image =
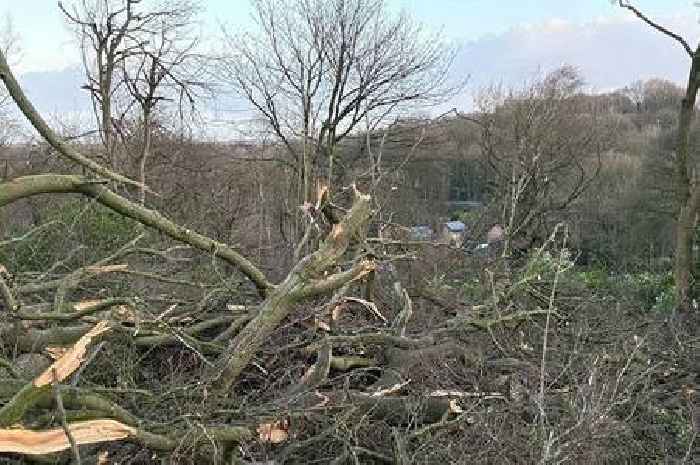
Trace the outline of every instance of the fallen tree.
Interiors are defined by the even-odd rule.
[[[308,210],[319,214],[291,255],[296,259],[276,283],[239,249],[185,227],[109,188],[106,179],[137,185],[91,162],[55,135],[32,108],[0,54],[0,74],[20,108],[58,154],[100,176],[46,174],[23,176],[0,183],[0,208],[39,195],[77,194],[162,234],[167,240],[141,247],[142,233],[95,261],[72,268],[59,262],[40,273],[14,273],[17,263],[0,264],[0,453],[79,457],[105,451],[126,456],[145,449],[151,462],[165,457],[184,463],[306,463],[394,463],[555,462],[574,457],[580,447],[598,443],[600,435],[627,437],[619,419],[634,416],[640,386],[671,379],[672,362],[657,363],[643,353],[644,339],[629,331],[601,354],[579,351],[588,324],[585,304],[574,303],[582,319],[560,339],[555,328],[565,313],[557,299],[559,280],[571,263],[563,247],[544,258],[555,234],[522,269],[493,272],[504,263],[489,263],[481,270],[492,279],[484,301],[471,305],[449,292],[429,317],[425,303],[380,266],[392,259],[382,241],[364,239],[373,211],[373,199],[352,186],[352,198],[342,207],[332,205],[326,192]],[[228,264],[253,284],[246,296],[222,277],[218,282],[194,275],[178,276],[162,264],[174,261],[170,240]],[[172,294],[162,297],[126,285],[131,277],[167,285]],[[2,242],[12,244],[33,238],[31,231]],[[354,296],[362,279],[369,288],[364,299]],[[454,442],[475,444],[474,451],[451,447]],[[672,379],[678,385],[691,386],[686,378]],[[142,253],[153,262],[132,259]],[[501,431],[514,431],[504,441]],[[118,276],[120,286],[109,285]],[[691,400],[691,388],[682,391]]]

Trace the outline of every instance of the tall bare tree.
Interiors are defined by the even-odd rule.
[[[453,60],[455,49],[447,44],[439,34],[431,34],[405,14],[395,16],[388,13],[385,0],[254,0],[254,14],[257,25],[257,31],[240,34],[226,33],[227,44],[232,52],[222,60],[218,75],[224,84],[243,97],[269,125],[271,130],[286,148],[303,181],[302,198],[309,201],[312,181],[322,162],[327,162],[327,177],[332,180],[334,167],[339,159],[338,144],[363,122],[376,123],[391,114],[410,105],[433,104],[449,96],[456,87],[448,85],[447,75]]]
[[[154,23],[127,38],[128,49],[133,51],[121,62],[122,79],[127,92],[138,112],[135,116],[139,121],[139,146],[137,150],[138,179],[142,186],[139,194],[141,204],[145,203],[146,193],[146,165],[151,155],[156,111],[175,105],[175,111],[184,116],[183,105],[188,106],[190,110],[194,110],[198,90],[204,87],[203,81],[197,79],[196,74],[199,57],[195,50],[199,39],[193,30],[198,10],[189,0],[184,1],[169,3],[167,11],[163,10]]]
[[[0,26],[0,50],[10,59],[17,54],[19,45],[19,39],[13,25],[12,18],[8,15],[3,19],[3,23]],[[10,94],[4,89],[0,89],[0,121],[3,121],[2,128],[0,128],[0,146],[10,125],[6,122],[9,117],[7,110],[11,102]]]
[[[114,123],[117,118],[114,107],[117,94],[122,88],[120,71],[126,59],[143,51],[145,44],[141,35],[148,31],[157,31],[161,20],[166,17],[172,16],[173,8],[165,6],[143,9],[142,0],[79,0],[68,6],[60,2],[58,4],[66,19],[74,28],[80,44],[87,81],[83,88],[90,92],[99,128],[99,132],[105,152],[105,158],[108,166],[115,168],[117,154]],[[176,1],[175,12],[179,5]]]
[[[480,142],[480,158],[492,181],[489,191],[489,201],[494,210],[494,214],[505,228],[504,256],[509,254],[514,241],[528,244],[537,233],[548,230],[546,222],[554,214],[570,207],[590,185],[600,169],[600,157],[611,139],[604,132],[605,120],[596,112],[595,103],[579,98],[582,80],[574,68],[564,67],[552,72],[521,90],[504,91],[497,86],[482,93],[477,102],[479,110],[475,116],[466,118],[477,123],[481,131]]]
[[[674,273],[678,308],[687,312],[691,310],[694,296],[697,292],[695,285],[693,249],[700,208],[700,181],[698,171],[698,157],[694,157],[690,152],[690,140],[691,128],[694,117],[698,91],[700,87],[700,45],[694,48],[681,36],[651,19],[630,2],[618,0],[618,5],[628,10],[649,26],[680,44],[689,56],[691,63],[685,93],[680,106],[674,163],[675,167],[675,175],[674,186],[677,200],[676,217],[676,243]]]

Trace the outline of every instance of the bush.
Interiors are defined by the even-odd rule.
[[[580,271],[574,274],[574,278],[582,282],[589,288],[603,294],[607,294],[632,301],[632,304],[646,311],[659,312],[671,312],[675,307],[676,303],[674,277],[671,271],[660,273],[649,272],[616,274],[601,268],[592,270]]]
[[[0,250],[0,262],[9,264],[14,272],[43,271],[48,269],[58,261],[66,259],[68,254],[73,253],[66,266],[93,262],[108,255],[133,237],[137,223],[114,212],[95,202],[76,199],[46,208],[41,213],[42,223],[55,222],[28,240],[17,242]],[[10,236],[19,236],[28,232],[20,229],[11,231]]]

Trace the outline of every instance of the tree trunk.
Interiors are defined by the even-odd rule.
[[[697,222],[698,202],[700,198],[700,190],[696,185],[691,196],[681,208],[677,221],[676,230],[675,280],[676,284],[677,300],[678,308],[683,311],[690,311],[693,307],[693,300],[696,294],[695,285],[693,247]]]
[[[141,185],[139,189],[139,203],[143,206],[145,206],[146,196],[146,167],[147,161],[150,156],[151,148],[152,135],[151,118],[151,114],[150,110],[146,109],[143,114],[143,144],[139,160],[139,177],[138,179]]]
[[[356,193],[354,204],[342,221],[336,225],[317,251],[305,257],[295,265],[283,282],[271,290],[262,304],[258,313],[234,339],[220,359],[214,377],[214,386],[219,390],[225,392],[232,386],[266,340],[294,307],[296,303],[314,296],[331,292],[356,279],[363,277],[374,269],[370,262],[360,261],[350,270],[323,277],[324,273],[337,264],[338,260],[344,255],[350,243],[366,225],[371,213],[369,196]]]
[[[686,94],[681,105],[676,152],[676,179],[675,186],[678,198],[678,212],[676,228],[676,244],[674,274],[676,287],[677,304],[679,309],[686,312],[690,311],[692,307],[693,291],[693,247],[700,189],[695,185],[692,172],[689,168],[689,144],[690,130],[694,115],[697,95],[700,84],[700,47],[694,52],[686,90]]]

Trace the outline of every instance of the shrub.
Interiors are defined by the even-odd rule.
[[[69,259],[65,265],[90,263],[108,255],[133,237],[137,223],[114,212],[95,202],[77,199],[48,207],[41,212],[42,223],[54,223],[27,240],[16,242],[0,250],[0,261],[9,264],[14,272],[43,271],[48,269],[58,261]],[[10,232],[10,236],[19,236],[26,233],[26,230],[16,229]]]

